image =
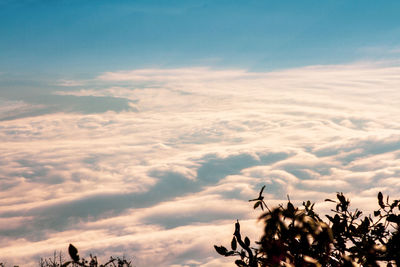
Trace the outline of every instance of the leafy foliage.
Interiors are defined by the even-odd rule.
[[[69,244],[68,251],[71,260],[65,262],[61,252],[54,252],[53,257],[49,258],[41,258],[39,262],[39,267],[68,267],[66,266],[77,267],[79,266],[84,267],[107,267],[105,266],[114,267],[133,267],[131,261],[126,260],[125,257],[111,257],[106,263],[102,264],[98,263],[97,257],[90,254],[90,261],[79,257],[78,250],[73,244]],[[6,267],[4,263],[0,263],[0,267]],[[13,267],[18,267],[17,265]]]
[[[350,201],[341,193],[336,193],[337,200],[325,199],[336,204],[331,215],[325,215],[328,221],[324,222],[314,210],[314,204],[309,201],[303,202],[301,207],[296,207],[291,203],[289,197],[287,204],[270,209],[265,203],[263,195],[263,186],[258,197],[249,201],[255,202],[254,209],[260,208],[262,211],[267,210],[259,218],[264,224],[264,232],[260,240],[255,242],[255,246],[251,246],[250,241],[247,237],[243,240],[240,231],[240,224],[238,220],[235,224],[235,229],[231,243],[231,249],[221,246],[214,246],[218,254],[225,256],[235,256],[239,258],[235,262],[236,266],[243,267],[276,266],[326,266],[330,267],[343,266],[395,266],[400,266],[400,235],[399,231],[400,221],[400,200],[389,201],[389,196],[384,200],[383,194],[379,191],[378,198],[378,208],[373,215],[366,216],[358,209],[350,211]]]
[[[131,261],[128,262],[125,258],[121,258],[117,257],[118,258],[110,257],[110,258],[107,262],[103,264],[99,264],[99,263],[96,256],[92,256],[92,254],[90,254],[90,260],[88,260],[79,257],[78,250],[74,245],[70,244],[69,245],[68,250],[70,258],[72,259],[71,261],[67,261],[62,263],[60,261],[60,265],[43,265],[43,267],[65,267],[70,266],[77,267],[75,266],[90,267],[104,267],[108,266],[119,267],[131,267]]]

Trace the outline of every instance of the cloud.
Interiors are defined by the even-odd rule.
[[[59,80],[56,84],[57,86],[70,87],[82,86],[86,83],[83,81],[69,80],[61,79],[63,80]]]
[[[241,70],[217,70],[208,68],[146,69],[109,72],[81,81],[68,81],[70,87],[56,88],[48,93],[36,92],[19,100],[3,98],[0,110],[0,136],[2,143],[0,150],[0,223],[3,227],[0,236],[0,255],[10,255],[6,260],[22,257],[28,262],[36,262],[37,255],[50,255],[54,249],[65,249],[67,243],[73,243],[86,252],[94,252],[104,257],[121,252],[134,256],[136,265],[160,266],[229,266],[213,250],[212,245],[229,243],[234,222],[238,217],[246,226],[243,230],[257,240],[259,228],[253,219],[258,215],[247,201],[257,195],[261,185],[267,185],[265,193],[268,204],[272,206],[285,200],[287,193],[296,204],[306,200],[320,201],[342,191],[357,205],[372,211],[379,190],[394,197],[398,196],[400,121],[395,118],[399,111],[399,66],[391,64],[362,62],[347,65],[313,66],[264,73]],[[330,210],[326,203],[316,205],[323,210]]]
[[[109,111],[121,112],[124,111],[138,111],[135,107],[135,100],[108,96],[94,96],[90,95],[86,96],[85,95],[79,96],[64,94],[54,94],[42,95],[38,94],[32,96],[22,97],[17,101],[3,100],[6,108],[0,108],[0,121],[11,120],[28,117],[34,117],[47,114],[62,113],[75,113],[88,114],[103,113]]]

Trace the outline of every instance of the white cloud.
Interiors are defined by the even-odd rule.
[[[53,92],[59,96],[85,97],[89,100],[95,97],[125,100],[134,105],[136,111],[101,108],[102,112],[89,114],[77,109],[63,113],[69,102],[63,102],[63,109],[31,117],[22,116],[0,122],[0,137],[2,141],[0,167],[0,224],[10,226],[0,232],[0,255],[33,259],[38,254],[51,253],[53,249],[65,249],[69,242],[74,242],[85,251],[91,250],[104,256],[122,251],[137,258],[137,266],[159,266],[160,262],[172,266],[226,264],[213,250],[212,245],[229,242],[234,220],[258,217],[247,200],[257,195],[261,185],[267,184],[265,195],[270,206],[285,200],[287,193],[296,204],[308,199],[316,201],[334,197],[336,191],[344,191],[358,205],[370,210],[374,207],[376,191],[382,190],[394,197],[398,196],[400,133],[399,66],[358,62],[348,65],[314,66],[266,73],[202,68],[131,70],[105,73],[91,80],[77,81],[75,90]],[[0,114],[11,111],[17,113],[27,109],[25,102],[14,102],[9,108],[1,109]],[[256,238],[258,229],[252,220],[245,229]]]
[[[75,87],[84,85],[86,83],[83,81],[71,80],[61,79],[63,80],[59,80],[56,84],[57,86],[70,87]]]

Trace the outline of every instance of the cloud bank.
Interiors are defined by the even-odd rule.
[[[3,98],[0,110],[0,189],[0,256],[12,264],[17,258],[36,263],[38,256],[50,255],[54,249],[65,251],[68,243],[73,243],[85,254],[92,252],[104,257],[111,255],[133,255],[136,266],[230,266],[230,262],[215,254],[212,245],[230,240],[234,220],[242,219],[244,230],[253,240],[258,238],[259,228],[254,219],[257,215],[246,200],[254,197],[263,183],[267,185],[266,194],[269,204],[280,203],[289,193],[293,201],[311,200],[320,201],[338,191],[345,191],[355,204],[370,210],[375,206],[375,194],[380,190],[394,197],[399,197],[400,109],[400,67],[379,62],[307,67],[265,73],[249,72],[242,70],[218,70],[206,68],[148,69],[108,72],[86,81],[61,80],[61,86],[44,97],[41,93],[19,100]]]

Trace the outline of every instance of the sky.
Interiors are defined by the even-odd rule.
[[[272,206],[285,201],[287,193],[296,205],[307,199],[317,202],[317,209],[327,212],[331,206],[322,199],[335,197],[336,192],[344,192],[356,206],[371,212],[375,206],[378,191],[397,199],[400,192],[400,19],[400,1],[350,1],[182,1],[0,0],[0,262],[32,266],[42,257],[51,256],[54,250],[66,251],[69,243],[73,243],[84,257],[93,253],[104,259],[111,255],[131,257],[136,266],[210,267],[232,265],[232,260],[218,256],[212,245],[229,245],[237,218],[241,221],[243,232],[256,241],[262,232],[262,225],[256,220],[259,215],[247,200],[255,197],[264,184],[266,200]]]

